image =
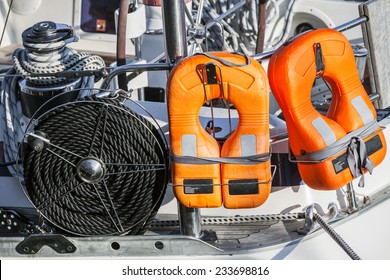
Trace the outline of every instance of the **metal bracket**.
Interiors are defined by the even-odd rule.
[[[314,205],[309,205],[305,210],[305,223],[302,227],[297,230],[298,233],[302,235],[306,235],[312,231],[313,231],[315,227],[314,214]]]
[[[317,205],[313,204],[308,206],[305,210],[305,223],[302,227],[297,230],[298,233],[302,235],[306,235],[310,233],[315,231],[320,228],[320,225],[315,221],[314,217],[314,213],[316,206]],[[322,216],[322,217],[327,223],[336,221],[344,218],[347,214],[340,212],[340,211],[335,203],[330,203],[328,206],[328,213]]]
[[[5,236],[13,236],[22,234],[23,235],[30,234],[33,232],[34,228],[34,224],[26,218],[20,215],[15,211],[11,210],[7,210],[0,208],[0,235],[4,237]]]
[[[322,77],[323,74],[325,69],[325,65],[324,63],[323,56],[322,52],[321,45],[320,43],[316,43],[315,46],[315,54],[316,72],[316,76],[318,77]]]
[[[63,235],[55,234],[51,234],[49,235],[31,235],[27,237],[21,242],[15,248],[18,253],[24,255],[31,255],[35,254],[39,252],[44,245],[48,246],[58,253],[61,254],[74,253],[77,249],[77,247]]]

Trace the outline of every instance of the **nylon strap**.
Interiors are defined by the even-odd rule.
[[[251,62],[250,58],[246,55],[242,53],[237,52],[233,52],[232,54],[236,54],[242,56],[246,59],[246,63],[242,64],[237,64],[226,60],[211,54],[212,53],[198,53],[194,55],[203,55],[209,58],[217,61],[226,66],[233,67],[242,67],[247,66],[251,64]]]
[[[349,168],[354,178],[361,176],[358,185],[360,187],[364,187],[365,182],[363,173],[361,168],[367,169],[371,175],[374,167],[373,163],[368,157],[365,143],[361,137],[353,137],[348,147],[347,156],[347,160]]]
[[[363,139],[377,132],[380,127],[378,123],[375,120],[348,134],[334,143],[322,150],[307,154],[298,156],[297,155],[295,160],[310,163],[310,162],[315,163],[321,162],[347,149],[347,160],[348,166],[354,178],[361,176],[359,183],[359,187],[364,187],[364,177],[362,169],[367,169],[371,175],[372,173],[374,165],[367,155],[366,145]]]
[[[380,127],[376,120],[375,120],[358,129],[351,132],[346,135],[332,144],[321,150],[309,153],[302,155],[296,155],[295,157],[297,162],[306,162],[310,163],[311,162],[315,163],[322,162],[331,157],[347,149],[350,143],[352,138],[357,137],[365,138],[375,133]]]
[[[268,153],[258,154],[249,156],[241,157],[224,157],[220,158],[210,157],[205,157],[183,156],[179,156],[171,154],[170,159],[174,162],[180,164],[194,164],[198,165],[217,164],[223,163],[228,164],[241,164],[252,165],[261,163],[266,162],[270,159],[271,154],[269,151]]]

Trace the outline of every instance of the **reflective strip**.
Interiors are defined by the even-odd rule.
[[[245,134],[240,137],[241,151],[241,156],[248,156],[255,155],[256,153],[256,136],[252,134]]]
[[[192,156],[196,157],[197,156],[196,147],[196,135],[194,134],[184,134],[182,137],[182,155],[185,156]]]
[[[372,121],[372,122],[360,128],[349,133],[343,137],[333,144],[321,150],[303,155],[296,155],[296,162],[313,162],[315,163],[322,162],[335,155],[341,153],[339,152],[345,151],[350,143],[352,138],[360,137],[364,139],[372,135],[377,132],[380,127],[376,121]]]
[[[325,121],[323,118],[319,117],[314,120],[313,120],[312,124],[313,126],[322,137],[325,142],[327,146],[329,146],[335,142],[336,142],[337,139],[333,131]]]
[[[361,96],[357,96],[351,100],[351,103],[357,112],[360,116],[362,120],[365,125],[369,123],[374,120],[374,117],[371,111],[364,101]]]

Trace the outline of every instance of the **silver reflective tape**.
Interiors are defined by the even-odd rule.
[[[182,137],[182,156],[192,156],[196,157],[197,156],[196,147],[196,135],[194,134],[184,134]]]
[[[361,96],[357,96],[351,100],[351,103],[360,116],[364,124],[365,125],[369,123],[374,120],[373,114],[372,113],[364,101]]]
[[[323,118],[319,117],[314,120],[313,120],[312,124],[313,126],[322,137],[326,144],[328,146],[332,144],[337,140],[335,135],[331,128],[329,126],[325,121]]]
[[[256,153],[256,136],[251,134],[245,134],[240,137],[241,151],[241,156],[248,156],[255,155]]]

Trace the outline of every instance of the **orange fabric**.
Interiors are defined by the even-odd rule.
[[[280,47],[271,58],[268,70],[268,75],[271,89],[285,116],[292,153],[296,155],[318,151],[328,147],[321,135],[313,126],[313,121],[318,118],[323,119],[331,129],[338,140],[348,133],[365,125],[359,113],[351,104],[351,100],[360,96],[372,115],[372,119],[376,119],[376,112],[359,79],[353,51],[347,39],[340,33],[331,29],[320,29],[302,34],[286,45]],[[348,168],[336,174],[331,161],[339,155],[337,155],[321,163],[311,164],[299,163],[298,167],[302,178],[306,184],[315,189],[338,189],[354,179]],[[332,89],[332,100],[326,117],[316,111],[311,102],[311,91],[316,75],[315,48],[316,43],[320,43],[325,67],[323,77],[330,85]],[[369,156],[376,167],[383,159],[386,152],[386,143],[382,132],[377,132],[384,147]],[[368,137],[365,142],[373,137]]]
[[[256,136],[256,154],[269,153],[269,105],[268,101],[269,89],[265,72],[262,66],[252,58],[250,65],[241,67],[232,67],[226,66],[217,61],[202,55],[196,55],[183,60],[171,71],[167,86],[167,95],[169,119],[171,153],[178,156],[182,156],[182,136],[190,134],[196,136],[196,157],[242,157],[240,140],[242,135],[248,134]],[[216,207],[221,206],[223,201],[225,208],[241,208],[256,207],[264,203],[270,193],[271,183],[270,161],[254,165],[232,164],[209,164],[205,165],[172,163],[172,180],[175,195],[182,204],[188,207]],[[239,113],[239,122],[237,128],[221,147],[213,137],[206,132],[200,123],[198,114],[201,107],[206,101],[201,71],[204,65],[211,62],[221,67],[222,78],[217,69],[217,79],[220,84],[209,85],[205,86],[207,99],[224,98],[233,104]],[[255,179],[259,182],[269,182],[264,184],[258,184],[258,194],[229,194],[228,180],[240,180],[242,179]],[[212,194],[186,194],[182,183],[186,179],[212,179],[214,185]],[[245,59],[241,55],[219,52],[210,54],[237,64],[245,63]]]

